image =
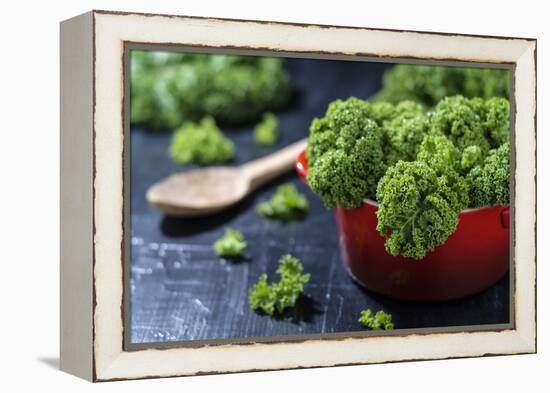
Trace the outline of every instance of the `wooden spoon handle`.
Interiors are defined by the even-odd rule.
[[[242,168],[245,173],[250,179],[250,186],[252,190],[260,186],[278,176],[292,169],[298,155],[306,148],[307,142],[307,137],[294,143],[272,154],[250,162],[243,165]]]

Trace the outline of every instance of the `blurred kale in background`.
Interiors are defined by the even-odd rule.
[[[484,98],[498,97],[509,98],[509,71],[501,69],[448,67],[444,66],[411,65],[400,64],[393,67],[384,73],[383,80],[383,88],[375,95],[374,100],[384,101],[396,104],[406,100],[415,101],[431,107],[444,98],[449,96],[460,95],[469,98],[477,97]]]
[[[222,125],[235,125],[259,119],[264,112],[276,110],[285,105],[290,97],[291,89],[289,76],[282,66],[282,59],[265,57],[201,54],[191,54],[132,50],[131,55],[131,124],[144,126],[155,129],[172,129],[178,127],[186,120],[196,121],[207,115],[212,117]]]

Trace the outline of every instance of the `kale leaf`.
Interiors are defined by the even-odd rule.
[[[383,141],[383,132],[377,121],[381,122],[394,112],[393,106],[383,105],[374,105],[356,98],[352,97],[345,101],[337,100],[329,105],[326,115],[322,118],[314,119],[311,125],[306,153],[309,165],[308,182],[312,190],[321,196],[326,207],[330,208],[338,205],[347,208],[357,208],[365,198],[374,198],[376,194],[376,184],[385,171],[386,167],[382,145]]]
[[[391,330],[394,328],[394,324],[392,322],[392,315],[387,313],[382,310],[379,311],[374,314],[371,309],[368,309],[361,311],[360,316],[358,320],[362,325],[372,330]]]
[[[433,168],[427,163],[419,160],[407,162],[401,161],[389,168],[385,175],[379,182],[377,195],[380,203],[377,213],[378,218],[377,229],[386,239],[385,246],[388,253],[392,255],[400,255],[411,258],[420,259],[437,246],[443,244],[456,228],[460,211],[467,207],[468,201],[467,185],[463,177],[449,168],[445,171],[439,171]]]
[[[489,154],[481,164],[474,167],[468,174],[466,178],[469,186],[470,198],[470,207],[492,206],[498,204],[507,206],[510,202],[510,191],[509,184],[510,172],[509,143],[507,142],[498,148],[490,151]]]
[[[277,271],[280,278],[278,282],[268,283],[266,274],[262,274],[259,278],[258,282],[249,290],[249,305],[254,310],[260,310],[268,315],[272,316],[277,313],[281,313],[286,309],[294,306],[302,293],[306,284],[310,278],[310,274],[302,274],[303,267],[299,260],[291,255],[288,254],[281,257]]]
[[[219,162],[226,162],[233,158],[235,151],[235,147],[232,141],[225,137],[217,126],[213,118],[209,117],[205,117],[198,123],[186,122],[174,132],[170,148],[170,152],[173,160],[179,164],[197,163],[203,165]]]
[[[227,228],[222,236],[215,242],[213,247],[217,255],[221,257],[232,258],[237,258],[243,256],[247,248],[247,243],[242,233],[235,229],[231,228]]]
[[[389,102],[395,104],[407,100],[415,101],[431,107],[444,98],[460,94],[469,97],[478,97],[486,99],[493,97],[509,98],[509,71],[497,69],[479,68],[470,68],[420,65],[403,65],[395,66],[384,72],[382,89],[375,95],[375,100]]]
[[[274,145],[277,141],[279,137],[278,124],[278,119],[274,114],[270,113],[265,113],[261,122],[255,126],[254,131],[254,139],[257,144],[267,146]]]
[[[290,183],[286,183],[278,187],[275,193],[271,196],[269,200],[261,203],[257,207],[257,213],[264,217],[286,221],[294,220],[303,218],[307,212],[309,207],[309,203],[307,199],[304,195],[299,193],[294,184]]]

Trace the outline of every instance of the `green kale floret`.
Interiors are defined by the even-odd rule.
[[[383,128],[385,137],[384,150],[386,165],[392,165],[400,160],[407,161],[415,160],[419,147],[430,127],[429,119],[426,115],[422,106],[409,100],[399,104],[395,108],[395,116],[383,123]]]
[[[510,129],[510,105],[508,99],[495,97],[485,101],[483,107],[482,116],[483,124],[485,128],[486,136],[490,142],[492,148],[496,148],[509,141]]]
[[[397,65],[384,72],[382,89],[375,95],[375,100],[397,103],[407,100],[415,101],[431,107],[447,96],[462,95],[468,97],[479,97],[483,98],[500,97],[508,98],[509,94],[509,71],[505,70],[484,68],[470,68],[439,66],[415,65]]]
[[[495,97],[509,98],[510,71],[502,69],[480,68],[459,68],[464,74],[464,79],[462,91],[457,92],[467,97],[478,97],[487,99]]]
[[[243,256],[247,248],[247,243],[242,233],[235,229],[231,228],[227,228],[222,236],[215,242],[213,247],[217,255],[221,257],[232,258],[237,258]]]
[[[302,274],[303,267],[299,260],[291,255],[288,254],[281,257],[277,271],[280,278],[278,282],[268,283],[266,274],[262,274],[258,281],[249,291],[249,305],[254,310],[260,310],[271,316],[277,313],[281,313],[286,309],[294,306],[302,293],[306,284],[310,278],[310,274]]]
[[[510,107],[507,99],[497,97],[486,100],[479,98],[473,98],[469,99],[462,96],[447,97],[438,103],[430,114],[431,118],[432,130],[443,133],[462,151],[470,146],[478,146],[481,156],[485,156],[491,148],[496,148],[509,140],[509,127]]]
[[[362,325],[372,330],[391,330],[394,328],[394,324],[392,322],[392,315],[387,313],[382,310],[379,311],[374,314],[370,309],[361,311],[358,321],[362,324]]]
[[[449,167],[442,171],[432,167],[423,160],[407,162],[401,161],[388,168],[387,172],[378,184],[377,197],[379,202],[377,230],[386,238],[385,247],[388,253],[395,256],[400,255],[411,258],[420,259],[439,245],[443,244],[446,240],[455,230],[458,223],[458,215],[468,204],[468,191],[465,179]],[[444,161],[438,158],[437,162]]]
[[[313,166],[316,162],[323,154],[336,148],[338,139],[342,133],[348,136],[367,134],[373,127],[373,123],[380,127],[384,122],[393,118],[396,113],[396,106],[384,102],[372,103],[354,97],[350,97],[345,100],[336,100],[330,103],[324,116],[320,118],[314,118],[311,124],[306,152],[309,165]],[[376,133],[381,137],[382,131],[377,129]],[[404,106],[400,110],[405,110]]]
[[[443,134],[448,137],[461,152],[468,146],[476,145],[481,149],[484,156],[492,148],[490,143],[486,136],[486,128],[484,125],[482,116],[484,108],[484,101],[480,99],[468,99],[462,96],[454,96],[452,97],[446,97],[437,104],[431,116],[431,122],[432,130]]]
[[[482,164],[476,166],[469,172],[466,178],[469,186],[470,198],[470,207],[492,206],[498,204],[507,206],[510,202],[510,193],[509,182],[510,172],[509,143],[507,142],[498,148],[491,150],[489,154],[485,159]]]
[[[455,171],[456,173],[459,169],[461,156],[459,151],[449,139],[443,135],[438,133],[427,133],[424,137],[418,151],[416,159],[425,163],[438,174],[444,174],[450,171]]]
[[[287,183],[279,186],[274,194],[272,195],[268,201],[260,203],[257,207],[257,213],[264,217],[286,221],[294,220],[303,218],[306,214],[309,207],[309,203],[306,197],[297,190],[295,185],[291,183]]]
[[[213,118],[209,117],[205,117],[198,123],[186,122],[174,132],[170,148],[170,152],[173,160],[179,164],[197,163],[203,165],[219,162],[226,162],[233,158],[235,151],[235,147],[232,141],[225,137],[217,126]]]
[[[374,106],[367,102],[352,97],[344,101],[338,100],[330,104],[325,116],[312,122],[306,151],[309,165],[308,182],[312,190],[321,196],[326,207],[341,206],[347,208],[358,207],[364,198],[374,198],[376,194],[376,185],[386,168],[382,146],[383,130],[375,121],[387,118],[390,107],[383,105]]]
[[[279,138],[278,121],[277,117],[271,113],[265,113],[261,122],[255,126],[254,131],[254,139],[256,143],[260,145],[269,146],[275,144]]]
[[[462,153],[460,165],[461,165],[461,173],[468,173],[473,167],[477,165],[481,162],[483,158],[483,154],[482,150],[478,145],[472,145],[465,148]]]
[[[248,56],[197,54],[184,54],[148,51],[132,51],[131,64],[131,125],[141,124],[156,129],[171,129],[188,120],[195,121],[209,114],[222,124],[236,124],[255,120],[264,112],[280,108],[288,101],[291,92],[289,76],[282,66],[282,59]]]

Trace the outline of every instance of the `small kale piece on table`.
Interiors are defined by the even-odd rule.
[[[269,283],[266,274],[262,274],[259,278],[258,282],[249,290],[249,304],[252,309],[256,310],[260,310],[266,314],[271,316],[282,313],[285,309],[293,307],[296,303],[303,291],[310,278],[310,274],[303,274],[303,267],[299,260],[291,255],[288,254],[281,257],[277,273],[280,277],[279,282]]]

